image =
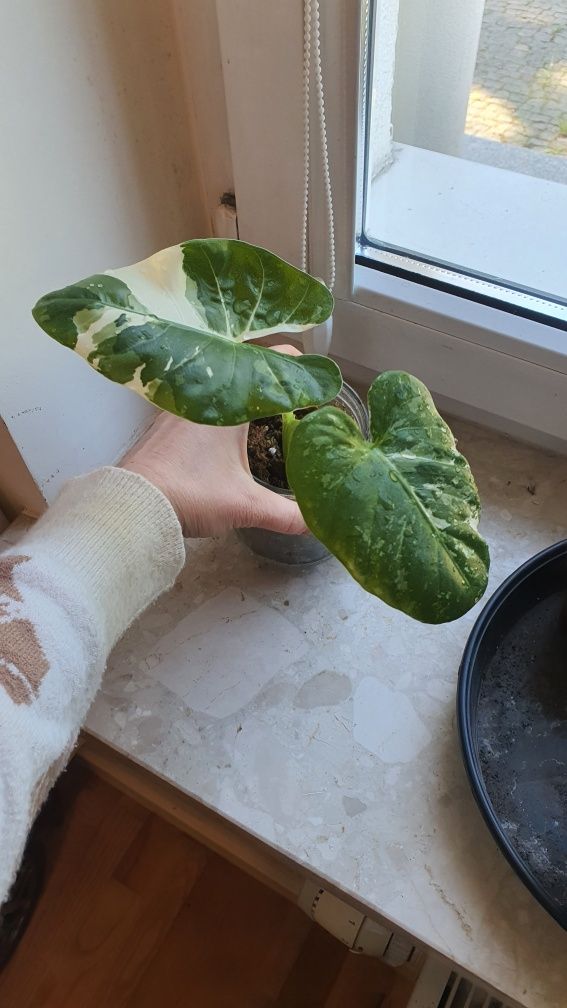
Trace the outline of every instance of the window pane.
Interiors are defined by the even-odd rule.
[[[360,251],[388,265],[441,284],[457,285],[470,295],[503,301],[514,309],[547,316],[556,324],[567,324],[567,0],[389,0],[373,0],[369,5],[365,85],[366,129],[365,194],[360,231]]]

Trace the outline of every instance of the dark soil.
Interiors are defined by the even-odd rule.
[[[249,465],[253,476],[271,486],[286,489],[290,489],[286,476],[282,442],[282,423],[281,414],[267,419],[255,420],[250,423],[247,447]],[[335,399],[331,404],[346,413],[354,419],[353,413],[346,404]],[[314,410],[307,409],[296,412],[296,416],[300,419]]]
[[[279,488],[288,488],[283,457],[282,438],[282,421],[281,416],[275,416],[267,419],[252,421],[249,428],[247,449],[250,468],[253,475],[264,482]]]

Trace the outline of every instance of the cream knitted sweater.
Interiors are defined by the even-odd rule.
[[[173,583],[186,557],[179,521],[165,496],[141,476],[123,469],[105,468],[67,483],[55,503],[18,544],[0,556],[0,905],[5,899],[20,861],[27,834],[38,809],[54,779],[65,764],[100,681],[110,649],[138,614]]]

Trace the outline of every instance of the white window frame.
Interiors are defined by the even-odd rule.
[[[552,326],[354,263],[357,210],[357,156],[360,90],[359,52],[364,0],[327,0],[321,7],[322,52],[326,86],[327,124],[334,197],[337,247],[336,305],[331,352],[341,360],[347,374],[398,368],[410,370],[427,383],[442,406],[454,413],[549,447],[567,451],[567,333]],[[238,0],[216,0],[220,45],[240,237],[272,249],[291,261],[299,263],[303,178],[302,51],[303,0]],[[314,170],[310,228],[312,273],[326,274],[327,232],[320,175]]]

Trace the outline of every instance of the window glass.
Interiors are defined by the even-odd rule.
[[[506,304],[513,309],[567,328],[567,0],[372,0],[368,3],[363,59],[365,157],[359,255],[395,272],[407,273],[434,285],[456,287],[468,296]]]

